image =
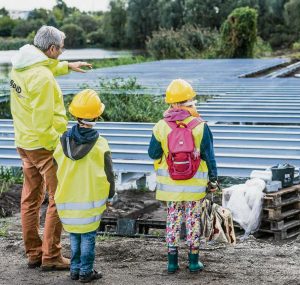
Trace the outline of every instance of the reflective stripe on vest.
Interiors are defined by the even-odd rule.
[[[102,215],[100,215],[96,216],[87,218],[60,218],[62,223],[66,225],[84,225],[93,223],[101,220]]]
[[[168,192],[173,192],[192,193],[201,193],[206,192],[206,187],[204,186],[195,186],[183,185],[185,186],[177,185],[170,185],[159,183],[157,183],[157,190]]]
[[[208,172],[203,172],[197,171],[193,177],[191,178],[200,179],[207,179],[208,177]],[[158,169],[157,171],[157,175],[159,176],[170,177],[168,170],[164,169]]]
[[[74,203],[58,203],[56,204],[57,210],[87,210],[95,208],[99,208],[105,204],[107,200],[108,199],[102,199],[102,200],[90,202]]]

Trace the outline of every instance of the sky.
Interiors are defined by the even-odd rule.
[[[50,9],[56,4],[56,0],[25,0],[27,1],[21,0],[0,0],[0,8],[4,7],[5,9],[10,10],[22,10],[27,11],[32,10],[35,8],[41,8]],[[79,10],[84,11],[97,11],[101,10],[104,11],[108,10],[108,6],[109,0],[64,0],[65,3],[70,7],[77,7]]]

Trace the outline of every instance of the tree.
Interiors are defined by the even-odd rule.
[[[105,37],[103,33],[102,29],[98,29],[97,31],[94,31],[90,33],[87,35],[88,43],[92,45],[97,45],[99,46],[104,45],[105,39]]]
[[[238,58],[253,57],[254,47],[256,41],[257,35],[257,11],[254,9],[248,7],[236,8],[229,16],[222,26],[221,33],[221,45],[222,55],[226,57],[233,58]]]
[[[74,24],[67,24],[63,26],[62,25],[61,30],[66,34],[66,38],[64,42],[64,43],[67,48],[77,48],[84,47],[86,42],[85,33],[82,28],[81,28]]]
[[[50,11],[42,8],[38,8],[40,9],[35,9],[29,12],[28,19],[29,20],[41,20],[46,23],[49,21],[50,15]]]
[[[15,21],[11,19],[11,18],[7,16],[4,16],[0,18],[0,36],[7,37],[11,36],[12,31],[15,26]]]
[[[219,29],[224,21],[232,10],[236,7],[236,0],[228,0],[224,1],[220,0],[201,0],[203,1],[195,0],[185,0],[185,13],[184,22],[194,25],[196,24],[202,27],[216,28]]]
[[[16,24],[12,31],[11,35],[14,37],[17,37],[26,38],[30,33],[35,32],[44,24],[42,20],[41,19],[37,20],[24,20],[20,19],[16,21]]]
[[[126,45],[126,30],[125,30],[127,18],[126,7],[126,1],[122,0],[114,0],[109,2],[110,8],[110,12],[105,14],[103,18],[103,33],[105,36],[104,40],[106,45],[114,47],[121,47]]]
[[[158,3],[160,13],[159,26],[168,29],[174,28],[172,29],[180,29],[184,24],[184,19],[185,9],[184,11],[185,5],[185,1],[183,0],[178,0],[170,1],[160,0]]]
[[[127,30],[128,40],[133,47],[141,48],[145,47],[145,41],[147,37],[152,35],[152,32],[158,30],[159,26],[159,9],[158,0],[129,0],[128,5],[127,12],[128,22]]]
[[[284,6],[284,15],[285,21],[288,26],[291,30],[291,32],[295,35],[295,39],[299,40],[300,38],[300,19],[299,14],[300,16],[300,0],[289,0]]]
[[[3,6],[0,10],[0,16],[9,16],[9,13]]]
[[[69,8],[63,0],[56,0],[57,4],[53,7],[52,11],[56,21],[59,25],[63,23],[63,20],[69,16],[71,14],[77,11],[79,12],[79,10],[77,8],[73,7],[74,8]]]
[[[283,11],[284,13],[284,5],[287,0],[260,0],[259,3],[258,29],[258,35],[264,40],[269,41],[272,46],[275,47],[281,46],[285,41],[284,36],[288,34],[284,20]]]

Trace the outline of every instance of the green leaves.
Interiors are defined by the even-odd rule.
[[[101,100],[105,105],[106,107],[102,117],[106,121],[131,122],[156,122],[163,117],[163,112],[168,108],[164,101],[163,96],[158,96],[147,94],[147,89],[143,89],[141,85],[137,83],[137,79],[133,77],[127,78],[122,78],[121,77],[110,79],[100,78],[99,84],[100,92],[99,96]],[[72,98],[71,96],[65,96],[65,105],[68,106]],[[81,88],[90,88],[86,85]],[[69,118],[71,118],[70,114],[68,113]]]
[[[222,26],[221,33],[221,53],[223,57],[230,58],[242,58],[253,57],[254,53],[254,47],[256,42],[257,32],[257,10],[247,7],[236,8],[229,16]]]

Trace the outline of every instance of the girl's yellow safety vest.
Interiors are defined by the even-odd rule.
[[[163,154],[162,158],[154,161],[154,166],[156,173],[156,179],[157,183],[156,198],[162,201],[195,201],[200,200],[206,196],[206,189],[208,181],[208,169],[205,161],[201,160],[198,170],[192,179],[184,180],[174,180],[170,178],[168,171],[168,166],[166,161],[166,157],[168,154],[168,143],[167,139],[168,135],[172,130],[164,120],[160,120],[153,128],[153,133],[155,137],[161,144],[163,150]],[[200,151],[200,147],[203,136],[204,126],[204,122],[201,123],[192,130],[195,146],[199,152]],[[195,117],[191,116],[182,121],[187,124]]]
[[[58,181],[58,185],[55,196],[55,201],[59,216],[65,230],[72,233],[86,233],[96,230],[99,226],[102,214],[106,207],[106,202],[108,197],[110,184],[107,179],[104,168],[104,153],[110,150],[107,142],[104,138],[99,137],[97,142],[88,154],[80,160],[72,160],[65,156],[61,144],[59,144],[54,153],[54,157],[58,165],[57,175]]]

